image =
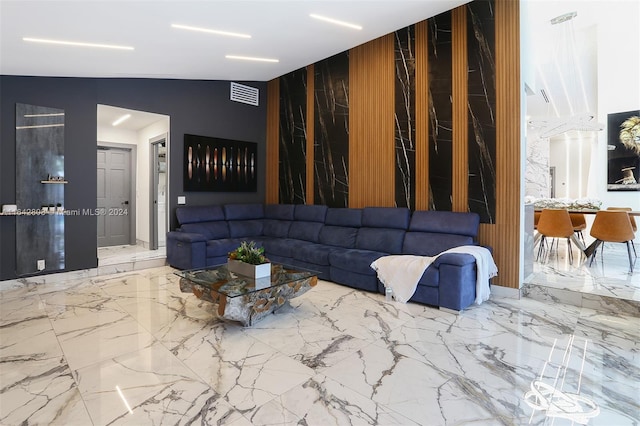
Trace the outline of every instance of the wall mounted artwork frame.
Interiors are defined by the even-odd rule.
[[[607,191],[640,191],[640,110],[631,111],[608,114],[607,129],[607,160]]]
[[[184,165],[183,188],[185,192],[257,192],[257,143],[213,137],[184,134]]]

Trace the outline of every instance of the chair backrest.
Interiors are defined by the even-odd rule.
[[[574,234],[574,230],[568,211],[564,209],[543,209],[541,213],[537,228],[538,232],[545,236],[549,237],[560,238],[560,237],[567,238]]]
[[[538,229],[537,228],[539,221],[541,213],[541,211],[535,211],[534,214],[534,229]]]
[[[572,225],[575,231],[582,230],[586,229],[587,226],[585,216],[583,213],[570,213],[570,219],[572,223]]]
[[[634,239],[634,234],[629,217],[630,217],[626,211],[614,210],[607,210],[605,211],[598,211],[590,231],[591,236],[600,240],[610,242],[626,242]]]
[[[608,207],[607,210],[612,210],[617,211],[615,210],[626,211],[632,211],[632,209],[628,207]],[[629,215],[629,217],[634,233],[637,232],[637,225],[634,217]]]

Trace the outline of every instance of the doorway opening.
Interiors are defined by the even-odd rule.
[[[168,206],[169,194],[169,161],[170,145],[169,134],[170,116],[106,105],[97,105],[97,147],[130,149],[134,157],[131,161],[130,179],[131,193],[128,206],[128,211],[130,222],[130,238],[124,244],[112,239],[103,223],[108,218],[98,219],[99,231],[106,234],[98,238],[102,240],[97,253],[99,265],[112,264],[165,257],[164,246],[164,239],[170,223]],[[124,121],[116,121],[128,115]]]

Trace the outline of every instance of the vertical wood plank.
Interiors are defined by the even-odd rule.
[[[423,21],[416,24],[415,34],[416,40],[416,134],[416,195],[415,206],[416,210],[427,210],[429,203],[429,145],[428,147],[429,133],[428,119],[429,97],[428,89],[429,85],[427,52],[428,38],[427,22]]]
[[[467,87],[467,39],[466,6],[460,6],[452,11],[452,79],[453,85],[452,89],[453,97],[453,158],[452,189],[452,211],[467,212],[468,188],[468,148],[467,144],[468,136],[467,107],[468,102]]]
[[[269,204],[275,204],[279,203],[279,123],[280,93],[279,78],[267,82],[267,114],[266,145],[265,178],[265,202]]]
[[[315,114],[315,89],[314,66],[313,64],[307,66],[307,102],[306,106],[307,110],[307,127],[306,132],[307,136],[306,153],[306,196],[307,204],[314,204],[314,182],[315,175],[314,146],[315,122],[314,118]]]
[[[350,83],[349,150],[349,207],[382,206],[393,206],[395,202],[394,103],[395,84],[394,69],[394,41],[393,34],[389,34],[350,50],[349,79]]]

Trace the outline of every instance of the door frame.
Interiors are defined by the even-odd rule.
[[[169,184],[170,180],[169,173],[169,137],[168,133],[164,133],[149,139],[150,149],[150,166],[149,170],[150,174],[149,183],[149,245],[151,250],[158,250],[158,222],[157,209],[155,203],[158,183],[158,175],[155,163],[159,145],[164,141],[165,149],[165,233],[169,230]]]
[[[101,141],[97,141],[96,150],[113,148],[130,151],[130,186],[129,209],[130,231],[130,238],[129,245],[136,245],[136,195],[136,181],[137,149],[137,145]],[[97,234],[97,228],[96,230],[96,236]]]

